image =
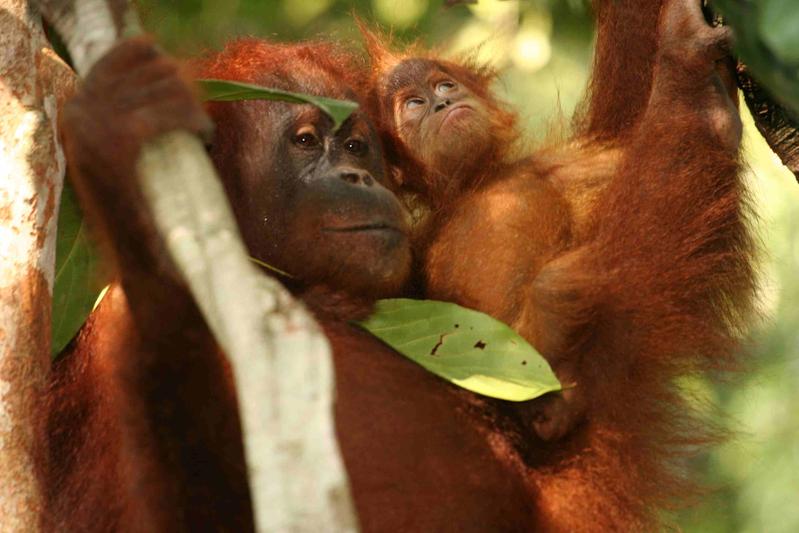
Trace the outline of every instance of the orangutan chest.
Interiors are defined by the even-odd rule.
[[[521,189],[499,186],[465,198],[455,211],[443,218],[425,256],[426,294],[428,298],[450,301],[485,312],[508,323],[515,321],[527,297],[526,290],[544,265],[562,249],[568,239],[568,213],[562,202],[540,186],[529,186]]]
[[[512,321],[519,289],[530,274],[529,268],[520,268],[520,258],[526,254],[520,253],[518,246],[526,247],[525,243],[517,240],[520,228],[514,228],[511,220],[496,217],[489,204],[479,211],[485,214],[479,217],[477,209],[466,210],[455,213],[441,228],[428,250],[425,263],[426,293],[428,298],[455,302],[463,306],[479,310],[507,321]]]

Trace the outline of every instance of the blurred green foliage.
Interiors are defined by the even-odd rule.
[[[393,27],[393,34],[399,44],[417,39],[446,51],[461,52],[470,50],[504,70],[496,89],[520,111],[531,139],[542,138],[563,123],[562,117],[569,117],[585,86],[591,54],[592,22],[584,1],[550,0],[482,0],[478,6],[458,6],[446,9],[441,0],[189,0],[167,2],[139,0],[145,24],[173,52],[184,55],[215,47],[236,35],[255,35],[281,40],[328,38],[360,42],[353,14],[370,23]],[[677,517],[682,530],[692,532],[799,532],[799,324],[799,187],[791,174],[781,166],[747,119],[745,152],[754,202],[759,215],[758,228],[764,248],[762,306],[766,318],[760,326],[750,350],[751,369],[734,382],[721,386],[704,385],[705,393],[717,399],[738,433],[728,444],[690,465],[717,489],[696,508]],[[797,37],[787,29],[780,41]]]
[[[67,183],[62,191],[59,212],[52,308],[53,317],[51,346],[52,356],[57,356],[73,338],[91,311],[102,288],[108,282],[107,273],[101,267],[102,263],[79,208],[72,187]]]
[[[751,2],[747,0],[715,0],[714,6],[721,10],[726,20],[736,31],[735,48],[753,74],[791,114],[794,120],[799,120],[799,8],[794,0],[761,0],[757,2]]]

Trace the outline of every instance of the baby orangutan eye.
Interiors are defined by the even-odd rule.
[[[448,80],[441,82],[437,84],[436,88],[438,92],[442,93],[446,93],[454,90],[457,86],[455,82]]]
[[[405,100],[405,105],[406,109],[414,109],[419,107],[425,104],[425,100],[419,97],[413,97]]]

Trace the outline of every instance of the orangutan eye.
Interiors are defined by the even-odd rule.
[[[301,131],[296,134],[293,139],[293,143],[298,146],[304,148],[313,148],[319,145],[319,139],[312,133],[308,131]]]
[[[436,88],[438,92],[442,93],[446,93],[453,90],[458,86],[453,81],[447,80],[441,82],[437,84]]]
[[[419,107],[425,104],[425,100],[419,97],[413,97],[405,100],[405,105],[406,109],[414,109]]]
[[[349,152],[358,155],[363,154],[366,150],[366,143],[358,139],[349,139],[345,144],[345,149]]]

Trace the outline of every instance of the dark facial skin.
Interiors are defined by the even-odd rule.
[[[490,125],[487,106],[470,88],[447,70],[445,66],[429,60],[411,59],[400,63],[389,75],[388,89],[389,95],[388,99],[397,133],[412,155],[429,168],[445,172],[449,168],[456,168],[463,165],[464,161],[480,156],[485,149]]]
[[[223,176],[227,186],[240,200],[234,203],[246,243],[255,257],[290,273],[301,285],[305,279],[333,287],[346,287],[348,292],[366,296],[383,296],[398,292],[407,277],[410,267],[407,214],[391,191],[385,187],[386,179],[381,149],[373,129],[360,115],[354,114],[336,131],[330,118],[315,107],[259,102],[236,103],[236,115],[252,124],[257,120],[262,124],[241,142],[248,149],[226,154],[233,159],[238,172]],[[271,120],[263,122],[264,109]]]
[[[396,96],[394,102],[394,114],[396,123],[401,127],[406,124],[412,125],[417,122],[421,129],[428,129],[438,132],[446,131],[446,128],[461,117],[474,113],[476,102],[467,89],[451,78],[448,74],[438,69],[429,73],[426,80],[421,80],[413,86],[406,87],[404,93]]]
[[[90,218],[103,230],[125,291],[115,284],[65,356],[54,366],[47,398],[38,404],[48,437],[42,444],[43,531],[252,531],[252,515],[232,373],[197,306],[168,257],[138,186],[135,162],[143,144],[175,128],[198,134],[210,133],[211,124],[177,63],[163,56],[147,38],[122,42],[96,65],[61,116],[71,173]],[[369,295],[390,293],[406,279],[410,261],[404,210],[384,185],[383,158],[371,127],[356,115],[335,132],[330,119],[312,107],[269,102],[212,104],[217,124],[211,149],[251,254],[293,273],[292,288],[317,299],[304,302],[316,312],[323,303],[338,312],[342,306],[362,313]],[[369,360],[378,376],[375,390],[385,393],[381,383],[395,377],[394,366],[381,362],[394,356],[415,384],[420,376],[439,397],[445,394],[436,379],[348,324],[349,314],[328,312],[322,324],[337,328],[352,365],[336,362],[336,377],[349,376],[355,395],[338,392],[346,407],[335,406],[356,457],[378,446],[386,458],[386,446],[373,438],[374,413],[368,406],[379,403],[383,413],[399,410],[362,390],[362,363]],[[234,58],[240,62],[261,56],[259,73],[279,70],[275,63],[290,65],[291,71],[253,81],[337,98],[348,97],[339,80],[292,47],[253,42]],[[416,404],[404,402],[402,417],[416,422]],[[389,432],[390,442],[408,443],[415,450],[419,439],[397,438]],[[357,472],[360,476],[385,474],[374,466]],[[449,421],[452,401],[439,408]],[[384,507],[375,505],[375,513],[384,516]]]

